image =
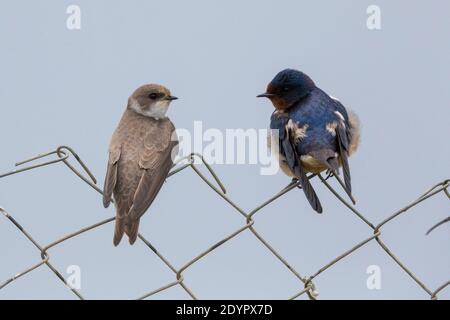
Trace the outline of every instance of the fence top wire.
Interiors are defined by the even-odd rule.
[[[300,186],[299,182],[293,181],[280,191],[248,212],[243,209],[229,197],[226,194],[226,190],[220,179],[211,167],[200,154],[193,153],[177,162],[168,177],[171,177],[189,168],[221,198],[239,214],[245,218],[244,225],[221,240],[211,245],[177,269],[150,241],[141,234],[137,235],[149,250],[160,259],[164,265],[174,273],[175,278],[172,282],[143,294],[136,299],[144,299],[178,285],[193,299],[197,299],[190,286],[187,285],[183,273],[193,265],[225,243],[246,231],[251,232],[262,244],[274,256],[291,272],[298,281],[299,291],[291,294],[288,298],[295,299],[306,294],[308,298],[314,300],[319,296],[313,280],[342,260],[374,240],[385,253],[432,299],[438,299],[437,295],[450,285],[450,280],[444,283],[434,290],[430,288],[421,280],[394,254],[382,240],[382,227],[394,220],[422,202],[442,193],[450,200],[450,194],[449,190],[450,178],[435,185],[406,206],[391,214],[381,222],[376,225],[371,222],[359,211],[335,190],[328,182],[328,178],[333,177],[342,185],[342,181],[337,174],[324,177],[320,174],[310,174],[309,180],[317,176],[327,189],[357,217],[367,225],[371,232],[370,236],[358,242],[352,247],[338,256],[309,276],[303,276],[267,242],[254,227],[254,217],[259,211],[286,194]],[[9,212],[0,207],[0,211],[4,217],[10,221],[24,237],[34,245],[40,254],[40,260],[33,265],[0,283],[0,290],[20,278],[45,265],[79,299],[84,299],[80,292],[69,285],[62,274],[50,261],[49,250],[70,239],[78,236],[114,221],[114,217],[108,218],[68,234],[46,245],[41,245],[33,237]],[[13,175],[46,166],[62,163],[83,181],[98,193],[102,194],[102,190],[97,185],[97,180],[88,167],[71,147],[65,146],[60,146],[54,150],[40,154],[27,160],[16,163],[17,169],[0,175],[0,179]],[[203,173],[197,165],[196,159],[205,166],[207,173]],[[77,170],[74,164],[78,164],[82,170]],[[449,217],[433,228],[449,220]],[[44,161],[36,164],[37,160]],[[71,164],[70,158],[74,158]]]

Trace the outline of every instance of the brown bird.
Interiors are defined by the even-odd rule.
[[[115,246],[119,245],[124,233],[128,236],[130,245],[134,243],[137,237],[140,219],[152,203],[159,191],[173,165],[172,155],[177,149],[178,142],[173,124],[166,115],[170,102],[176,99],[167,88],[156,84],[148,84],[140,87],[129,97],[127,107],[112,137],[109,148],[109,158],[104,187],[103,200],[104,208],[108,207],[113,196],[116,209],[116,222],[113,242]]]

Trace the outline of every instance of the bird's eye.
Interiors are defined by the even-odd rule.
[[[150,93],[148,97],[153,100],[157,98],[157,94],[155,93]]]
[[[283,90],[285,92],[289,91],[291,89],[288,87],[284,87]]]

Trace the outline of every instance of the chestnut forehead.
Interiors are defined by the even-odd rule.
[[[269,83],[267,87],[266,92],[269,93],[275,94],[280,92],[284,86],[288,86],[291,84],[281,84],[272,82],[270,83]]]
[[[276,93],[277,89],[272,83],[272,82],[268,84],[266,91],[268,93]]]

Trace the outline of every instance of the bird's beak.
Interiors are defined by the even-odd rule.
[[[167,99],[165,100],[171,101],[176,100],[179,98],[175,96],[169,96],[165,98]]]
[[[262,93],[264,94],[260,94],[255,97],[261,98],[262,97],[268,98],[271,98],[275,96],[275,94],[267,93]]]

